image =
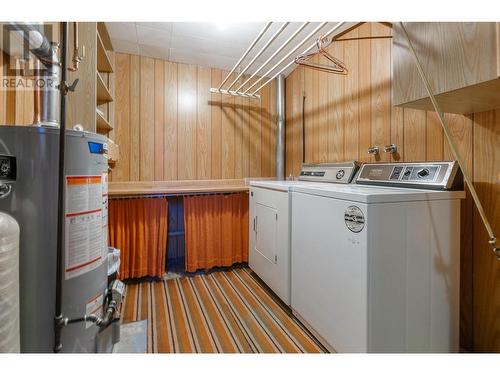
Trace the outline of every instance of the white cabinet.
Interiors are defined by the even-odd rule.
[[[289,228],[289,196],[287,191],[281,191],[251,186],[250,194],[249,266],[269,287],[282,301],[289,305],[290,301],[290,256],[289,239],[290,235]]]

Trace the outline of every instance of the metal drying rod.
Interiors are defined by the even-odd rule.
[[[290,24],[290,22],[283,22],[278,29],[255,55],[246,66],[242,68],[235,79],[225,89],[224,86],[250,53],[266,33],[272,24],[271,21],[266,24],[219,86],[218,88],[210,88],[210,93],[215,93],[256,99],[260,99],[259,91],[287,69],[295,63],[295,57],[290,58],[297,50],[329,23],[324,21],[316,27],[311,32],[292,47],[290,51],[247,88],[243,91],[244,87],[260,72],[282,51],[286,48],[310,22],[304,22],[273,52],[271,56],[254,71],[254,73],[235,89],[232,89],[245,72],[247,72],[258,59]],[[339,22],[322,35],[323,39],[337,31],[347,23]],[[315,40],[307,49],[302,52],[302,56],[315,48],[317,44]],[[268,77],[271,77],[257,88],[250,92],[256,85]],[[280,68],[283,63],[287,63],[284,67]]]
[[[495,255],[500,261],[500,249],[497,244],[497,240],[490,223],[484,211],[484,209],[473,183],[465,168],[465,164],[457,150],[455,143],[451,136],[449,128],[445,121],[444,114],[440,108],[429,81],[428,78],[424,72],[415,50],[403,22],[398,22],[407,41],[410,50],[420,76],[428,94],[434,109],[437,114],[440,123],[454,157],[457,161],[461,169],[465,181],[469,189],[474,202],[489,236],[489,242]]]

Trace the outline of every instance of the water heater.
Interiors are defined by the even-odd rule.
[[[18,221],[20,228],[20,254],[19,259],[20,281],[20,332],[22,352],[52,352],[54,344],[54,324],[56,295],[58,178],[58,152],[59,129],[40,126],[0,126],[0,158],[4,171],[15,171],[16,179],[9,194],[0,200],[0,211],[7,213]],[[107,181],[107,159],[104,154],[106,138],[98,134],[69,130],[66,135],[65,178],[65,219],[62,289],[62,313],[70,319],[92,314],[99,315],[103,313],[107,286],[107,246],[106,242],[107,209],[106,205]],[[82,322],[63,327],[61,334],[62,352],[97,352],[99,327],[89,322]]]

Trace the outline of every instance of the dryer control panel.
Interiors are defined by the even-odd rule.
[[[302,165],[302,168],[300,173],[299,180],[304,181],[339,183],[346,184],[351,182],[359,167],[357,162],[351,161],[353,162],[337,163],[306,163]]]
[[[362,166],[359,174],[356,180],[356,184],[363,184],[417,188],[448,190],[463,189],[463,184],[462,177],[456,160],[449,162],[402,163],[369,163]]]

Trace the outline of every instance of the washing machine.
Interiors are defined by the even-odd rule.
[[[294,187],[336,184],[345,184],[350,182],[358,169],[358,164],[354,162],[340,163],[303,164],[300,175],[298,180],[275,181],[269,180],[254,181],[250,182],[249,259],[249,266],[286,305],[290,305],[290,226],[292,209],[290,192]]]
[[[459,347],[460,200],[464,198],[461,174],[455,161],[431,163],[392,163],[364,164],[355,179],[355,184],[323,184],[319,186],[295,186],[291,193],[292,214],[291,221],[291,306],[293,312],[329,350],[340,352],[457,352]]]

